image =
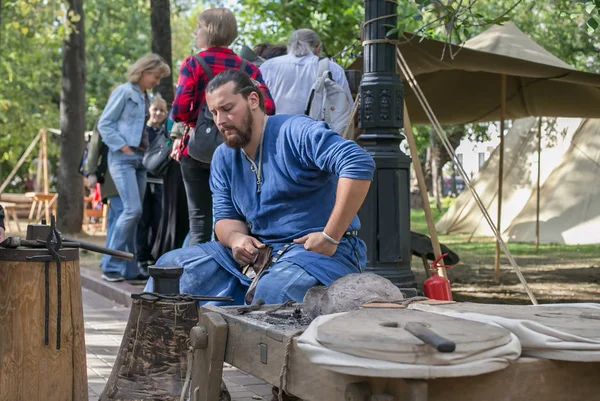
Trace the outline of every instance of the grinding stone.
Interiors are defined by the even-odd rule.
[[[363,309],[337,316],[319,327],[316,338],[324,347],[347,354],[360,357],[407,364],[432,365],[449,365],[463,362],[470,358],[477,358],[476,355],[508,344],[511,340],[511,333],[503,328],[487,324],[431,313],[401,309]],[[456,352],[440,354],[434,347],[423,342],[404,329],[405,325],[410,322],[420,322],[441,336],[456,343]]]
[[[600,309],[586,308],[582,308],[570,306],[541,306],[485,304],[469,303],[460,303],[441,305],[415,305],[410,307],[417,309],[434,312],[443,312],[476,313],[493,316],[497,316],[509,319],[531,321],[552,329],[556,329],[569,334],[594,341],[600,342]]]

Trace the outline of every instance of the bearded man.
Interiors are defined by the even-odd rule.
[[[234,297],[236,304],[243,304],[251,281],[255,301],[259,299],[270,305],[289,300],[300,302],[310,287],[322,284],[327,286],[344,275],[362,272],[366,263],[366,245],[356,235],[360,225],[357,213],[367,194],[375,167],[373,159],[356,143],[344,139],[325,124],[301,115],[265,115],[262,94],[257,85],[246,73],[235,70],[226,70],[212,79],[206,88],[206,102],[225,141],[215,152],[212,160],[210,181],[213,197],[216,241],[172,251],[160,258],[157,265],[177,265],[185,268],[180,283],[181,292],[202,295]],[[254,264],[265,251],[267,263],[254,282],[244,274],[243,268]],[[151,291],[154,285],[150,279],[146,290]]]

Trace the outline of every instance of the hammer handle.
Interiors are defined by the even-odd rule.
[[[63,237],[64,241],[73,242],[78,243],[80,248],[95,252],[101,253],[117,257],[128,260],[132,260],[135,256],[131,253],[121,251],[103,247],[87,242],[67,237]]]
[[[425,343],[433,346],[440,352],[448,353],[450,352],[454,352],[456,347],[455,343],[442,337],[424,325],[420,323],[414,322],[410,322],[406,324],[405,329],[407,331]]]

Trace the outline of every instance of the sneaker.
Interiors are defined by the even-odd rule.
[[[102,274],[101,278],[108,282],[120,282],[125,280],[125,279],[120,273],[116,272],[107,272]]]
[[[146,272],[140,271],[140,273],[136,276],[129,279],[125,279],[128,281],[143,281],[148,280],[149,276]]]

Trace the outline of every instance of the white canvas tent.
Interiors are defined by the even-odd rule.
[[[526,205],[533,204],[533,215],[531,222],[534,236],[526,241],[535,241],[535,217],[537,174],[537,138],[538,126],[536,118],[514,120],[513,126],[505,138],[505,154],[504,189],[502,198],[503,208],[501,227],[508,229]],[[463,192],[436,226],[437,230],[444,233],[466,233],[471,235],[492,236],[492,232],[475,202],[470,192]],[[540,182],[543,187],[548,179],[566,154],[574,134],[581,120],[574,118],[558,118],[556,130],[565,133],[564,137],[558,135],[551,141],[547,135],[542,141]],[[497,148],[474,179],[473,184],[484,204],[490,210],[497,208],[498,180],[498,167],[499,149]],[[496,216],[491,215],[496,225]]]
[[[600,244],[600,119],[590,119],[583,121],[572,140],[569,148],[562,158],[559,165],[554,169],[541,187],[540,196],[540,243],[577,244]],[[532,242],[535,237],[536,201],[533,195],[524,207],[517,215],[505,232],[509,241],[518,242]]]

